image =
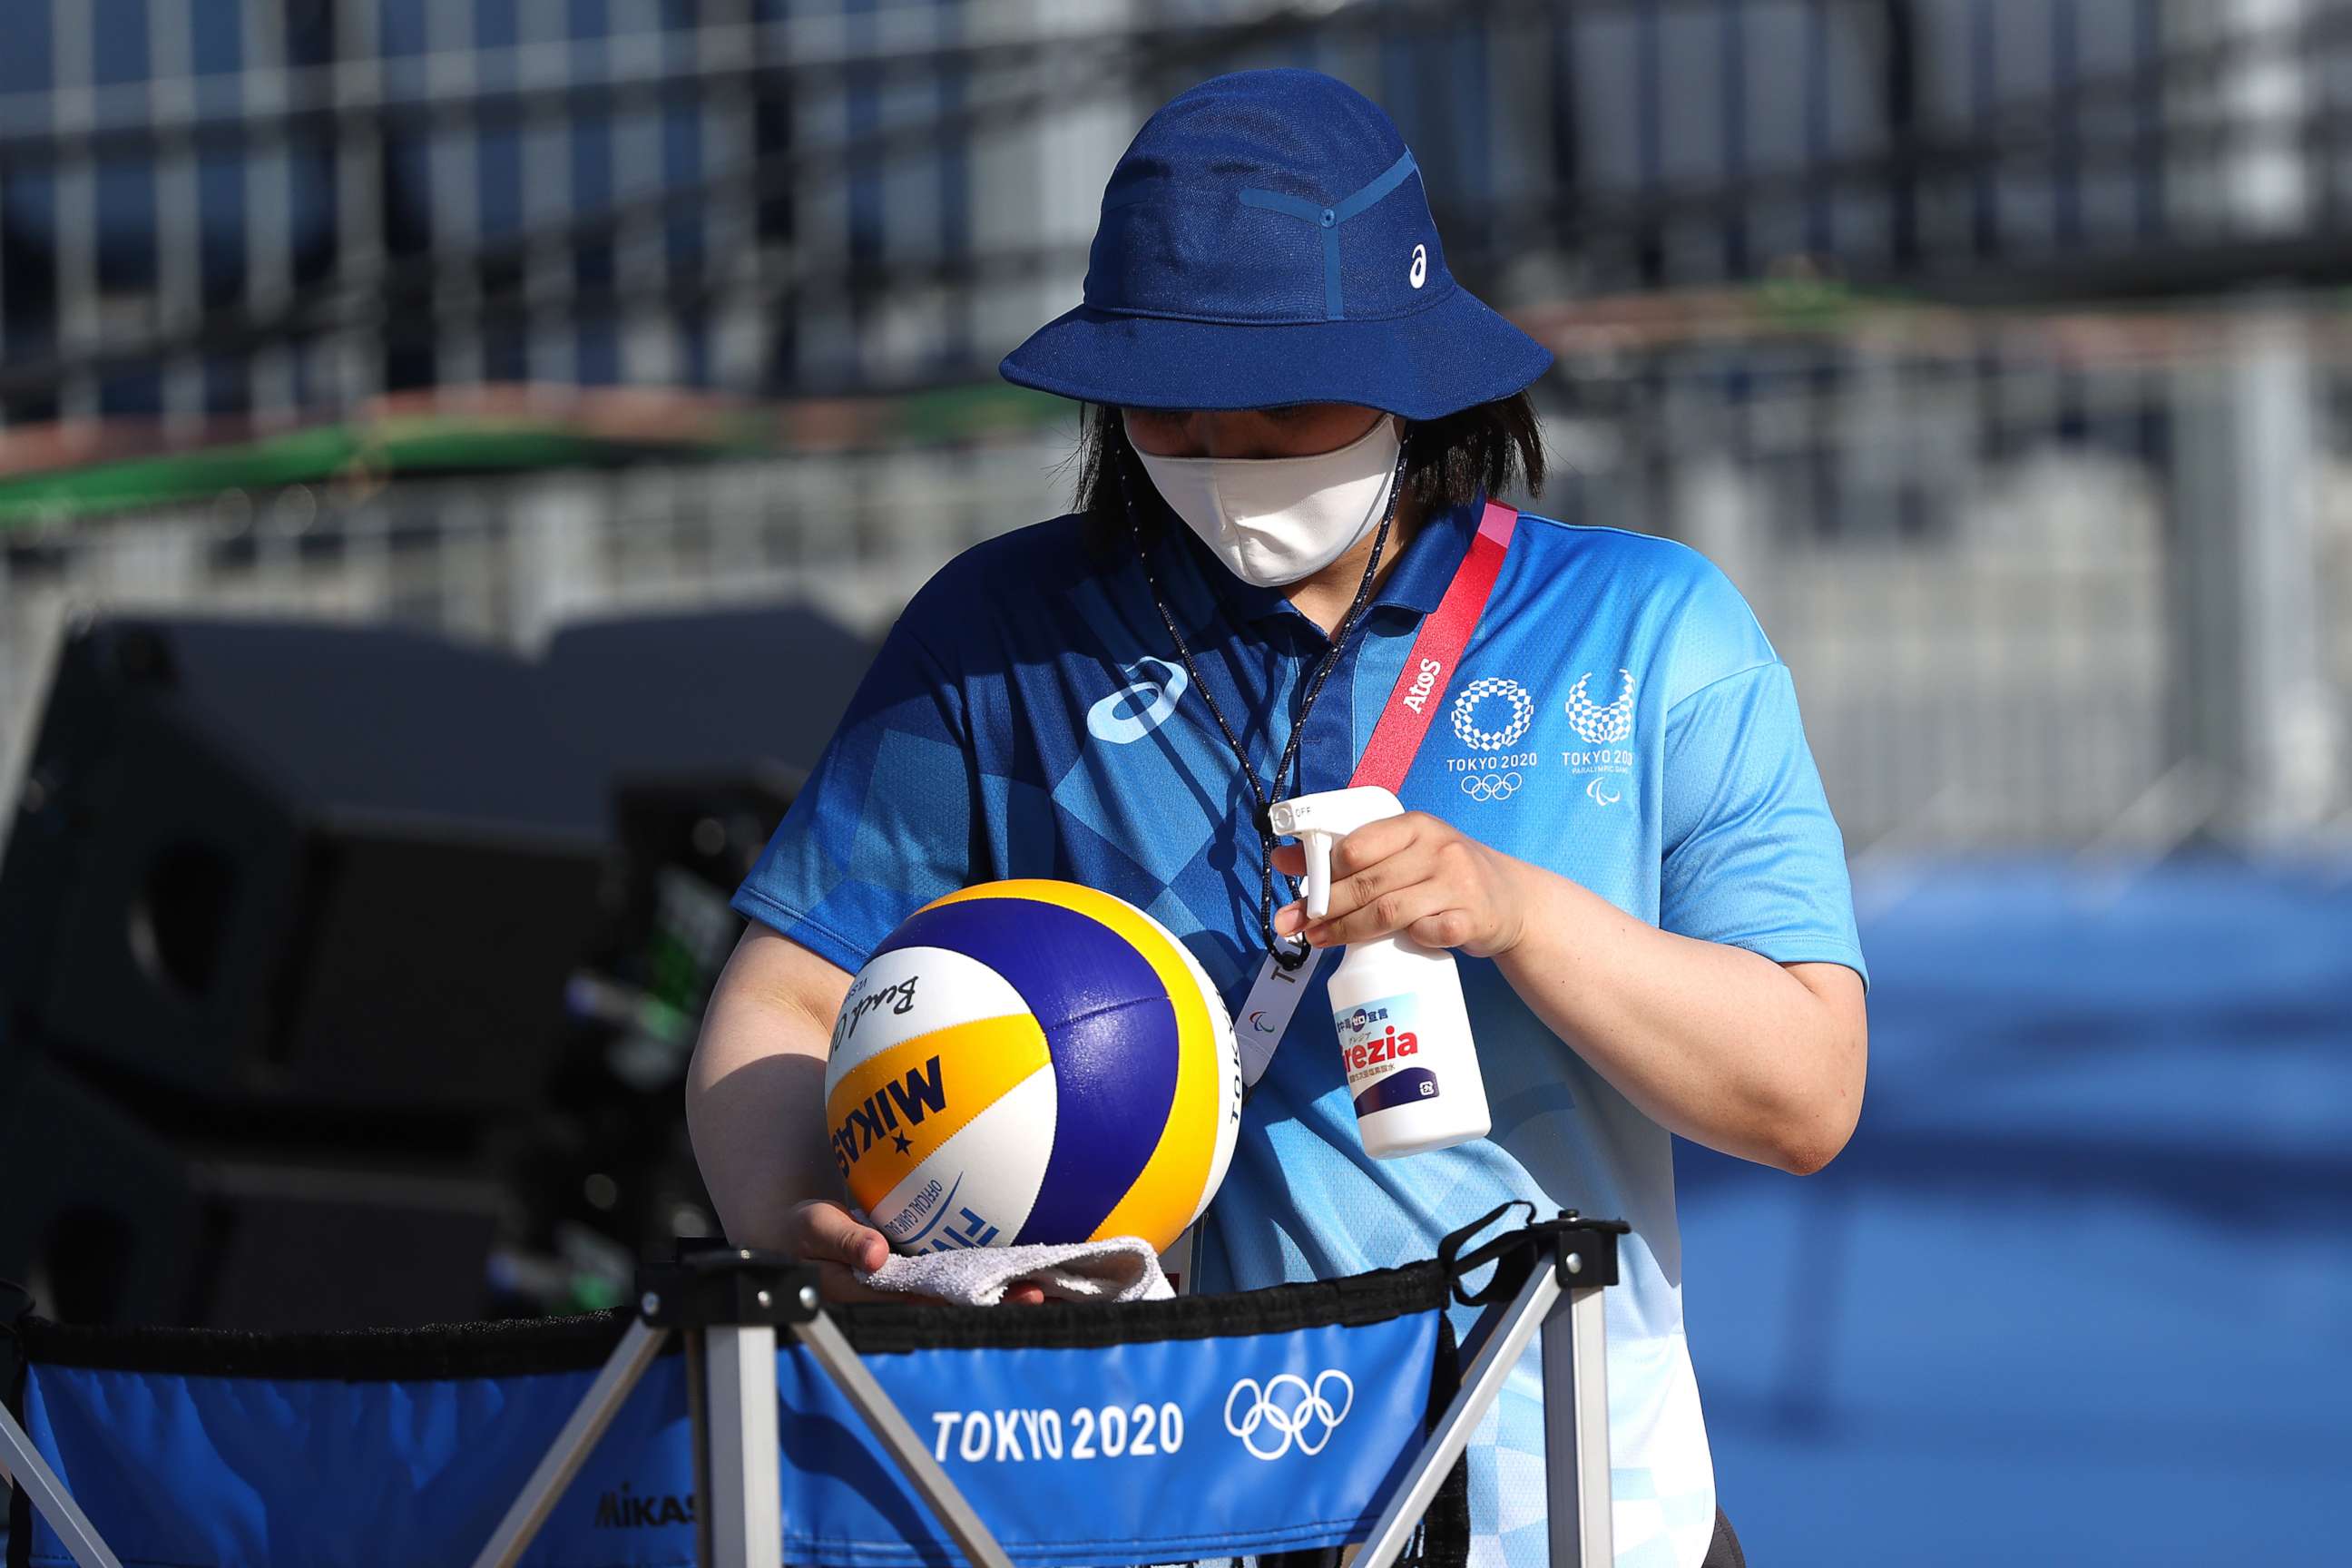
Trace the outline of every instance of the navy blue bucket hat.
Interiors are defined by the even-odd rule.
[[[1233,409],[1319,402],[1354,403],[1425,421],[1515,394],[1550,365],[1551,353],[1458,285],[1447,269],[1419,171],[1394,124],[1378,106],[1338,79],[1308,70],[1276,69],[1222,75],[1183,93],[1150,118],[1119,161],[1106,188],[1080,305],[1041,329],[1002,362],[1001,374],[1015,384],[1094,403],[1148,408]]]

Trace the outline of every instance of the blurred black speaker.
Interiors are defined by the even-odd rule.
[[[198,1247],[199,1269],[184,1317],[196,1325],[270,1332],[421,1325],[479,1320],[488,1314],[490,1261],[509,1203],[503,1186],[469,1169],[349,1164],[326,1159],[255,1159],[242,1155],[192,1166],[205,1224]]]
[[[602,778],[558,740],[531,666],[406,631],[303,624],[113,619],[79,630],[65,646],[0,878],[0,991],[61,1050],[210,1102],[466,1114],[525,1103],[541,1082],[568,974],[593,938],[604,826]]]
[[[184,1166],[131,1117],[26,1050],[13,1059],[0,1056],[0,1275],[35,1289],[39,1311],[60,1321],[86,1323],[173,1322],[184,1309],[199,1225],[195,1202]]]
[[[785,605],[578,622],[557,632],[546,650],[545,671],[552,708],[565,734],[597,759],[608,785],[642,776],[742,776],[782,770],[796,786],[822,752],[873,656],[873,646],[813,606]]]
[[[354,1164],[325,1151],[260,1157],[167,1139],[56,1065],[26,1058],[0,1085],[0,1275],[30,1286],[46,1315],[78,1323],[160,1323],[269,1331],[409,1326],[479,1317],[488,1300],[489,1261],[506,1205],[499,1187],[464,1165]]]

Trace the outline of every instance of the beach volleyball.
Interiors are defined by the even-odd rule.
[[[1204,1210],[1224,1175],[1234,1147],[1243,1086],[1231,1026],[1221,998],[1191,952],[1160,922],[1118,898],[1070,882],[1034,879],[985,883],[929,903],[903,922],[855,975],[835,1020],[824,1083],[831,1152],[853,1201],[900,1253],[1138,1236],[1164,1249]]]

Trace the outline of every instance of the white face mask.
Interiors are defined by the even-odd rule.
[[[1374,529],[1385,510],[1401,447],[1396,419],[1383,413],[1361,437],[1332,451],[1303,457],[1246,459],[1159,457],[1136,449],[1136,455],[1162,499],[1234,574],[1257,586],[1275,587],[1300,582],[1339,558]]]

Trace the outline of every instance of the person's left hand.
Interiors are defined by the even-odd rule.
[[[1282,907],[1274,917],[1277,935],[1303,934],[1317,948],[1342,945],[1402,933],[1423,946],[1460,949],[1478,957],[1496,957],[1518,944],[1525,924],[1524,863],[1487,847],[1434,816],[1415,812],[1367,824],[1333,846],[1328,915],[1308,921],[1303,900]],[[1305,872],[1304,847],[1291,843],[1274,851],[1275,868],[1297,878]]]

